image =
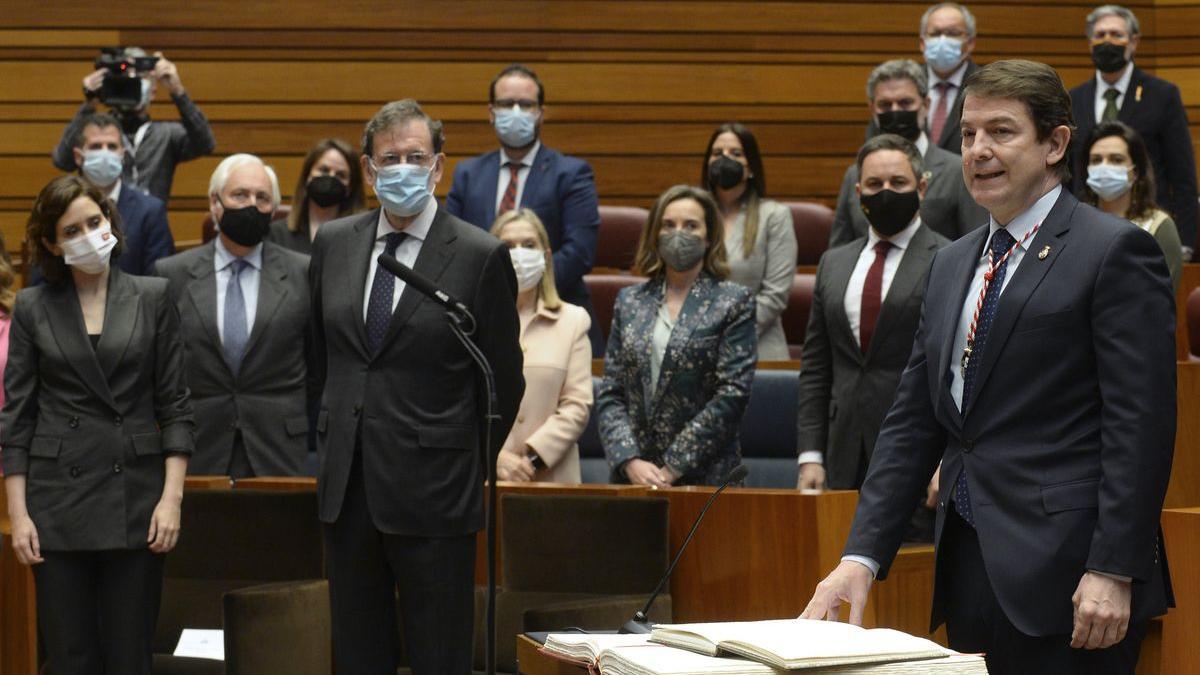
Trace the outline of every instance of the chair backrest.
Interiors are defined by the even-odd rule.
[[[800,359],[810,313],[815,283],[815,274],[796,274],[791,288],[788,305],[780,316],[789,348],[789,352],[792,359]]]
[[[211,213],[209,212],[205,214],[201,227],[202,242],[206,243],[216,237],[216,228]],[[291,205],[287,204],[279,204],[272,216],[272,221],[287,217],[290,213],[291,209]]]
[[[835,214],[830,208],[818,202],[784,202],[791,213],[797,245],[797,265],[817,265],[821,256],[828,247],[831,230]]]
[[[601,270],[630,270],[641,232],[647,221],[649,212],[642,207],[599,205],[600,227],[597,237],[596,256],[593,268]]]
[[[1192,290],[1188,298],[1186,310],[1187,318],[1189,348],[1190,354],[1193,358],[1200,358],[1200,287]]]
[[[503,495],[501,509],[502,569],[505,591],[532,591],[562,593],[589,593],[607,595],[642,594],[651,592],[666,569],[669,553],[668,504],[665,499],[600,496],[512,494]]]
[[[607,342],[610,331],[616,297],[619,291],[625,287],[642,283],[647,280],[642,277],[620,274],[588,274],[583,277],[591,297],[594,318]]]
[[[796,421],[799,372],[794,370],[769,370],[756,370],[750,400],[740,426],[739,439],[744,464],[751,470],[745,482],[746,487],[765,488],[795,488],[798,473],[796,435]]]

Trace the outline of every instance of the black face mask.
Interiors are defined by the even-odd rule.
[[[920,202],[918,191],[901,192],[885,189],[871,195],[861,195],[860,200],[860,207],[873,228],[883,237],[891,237],[909,225],[919,210]]]
[[[917,118],[917,111],[891,110],[877,114],[877,121],[880,132],[895,134],[914,142],[918,139],[922,131]]]
[[[264,213],[258,210],[256,206],[251,205],[246,207],[235,209],[225,208],[219,223],[219,231],[227,236],[234,242],[243,246],[255,246],[263,240],[269,229],[272,213]]]
[[[335,177],[330,175],[323,175],[310,180],[307,185],[307,196],[321,207],[327,207],[339,204],[345,201],[348,196],[348,191],[345,185]]]
[[[732,188],[741,183],[745,175],[745,166],[723,155],[709,164],[708,169],[708,175],[709,183],[712,187],[727,190]]]
[[[1122,70],[1127,65],[1128,61],[1125,56],[1126,46],[1114,44],[1109,42],[1103,42],[1092,46],[1092,60],[1099,71],[1103,73],[1113,73]]]

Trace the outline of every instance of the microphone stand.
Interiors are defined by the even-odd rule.
[[[496,388],[493,371],[486,357],[469,336],[475,329],[474,319],[468,313],[459,311],[446,311],[452,331],[475,362],[484,378],[487,394],[484,443],[480,446],[488,484],[486,503],[487,579],[487,590],[485,642],[485,671],[487,675],[496,675],[495,619],[496,601],[496,550],[497,490],[496,457],[491,451],[492,425],[499,420]]]

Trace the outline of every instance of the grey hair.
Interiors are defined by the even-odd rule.
[[[962,16],[967,29],[968,37],[972,38],[976,37],[976,20],[972,13],[963,4],[952,2],[943,2],[930,6],[924,13],[920,21],[920,32],[921,36],[925,35],[929,20],[932,14],[938,10],[944,8],[952,8],[957,10]]]
[[[857,155],[856,164],[860,181],[863,164],[866,158],[876,152],[886,150],[893,150],[902,152],[907,156],[915,179],[919,182],[923,177],[924,168],[923,159],[915,143],[895,134],[879,134],[868,140],[860,149]]]
[[[866,90],[868,101],[874,102],[876,87],[882,82],[898,79],[909,79],[916,85],[919,95],[924,99],[928,94],[928,82],[925,68],[910,59],[894,59],[882,63],[873,70],[868,79]]]
[[[1094,33],[1095,24],[1102,18],[1108,16],[1116,16],[1125,20],[1132,36],[1140,35],[1140,25],[1138,20],[1134,13],[1126,7],[1114,4],[1108,4],[1097,7],[1086,17],[1086,38],[1091,39]]]
[[[281,201],[281,195],[277,177],[273,168],[265,163],[256,155],[245,153],[238,153],[227,157],[218,164],[211,177],[209,187],[209,195],[219,195],[224,189],[231,173],[239,167],[249,164],[261,166],[269,177],[273,202],[273,206],[278,207]]]
[[[362,137],[362,154],[368,157],[373,157],[373,141],[375,135],[396,126],[403,125],[413,120],[422,120],[427,125],[432,141],[434,154],[440,153],[444,144],[443,125],[441,121],[433,119],[426,114],[415,99],[410,98],[387,103],[376,113],[366,125]]]

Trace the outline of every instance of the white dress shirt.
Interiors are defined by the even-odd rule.
[[[246,326],[248,331],[252,330],[255,321],[262,264],[262,255],[263,243],[256,244],[242,259],[249,264],[240,271],[238,279],[242,292],[246,313]],[[217,302],[217,322],[220,339],[224,345],[225,300],[227,288],[232,272],[231,264],[237,259],[224,245],[219,235],[214,241],[214,261]]]
[[[1130,61],[1119,79],[1114,84],[1110,85],[1104,80],[1100,72],[1096,71],[1095,112],[1095,122],[1100,122],[1107,103],[1104,94],[1110,89],[1118,89],[1119,95],[1115,102],[1118,112],[1121,108],[1131,80],[1134,64]]]
[[[411,268],[415,263],[438,208],[436,198],[431,197],[424,208],[403,231],[407,235],[397,248],[395,255],[396,260]],[[362,309],[363,322],[366,322],[371,293],[375,275],[378,267],[377,257],[385,252],[387,235],[397,231],[386,218],[386,210],[381,208],[377,226],[375,243],[370,256],[368,274],[365,282]],[[395,278],[392,300],[392,310],[395,310],[406,284],[401,279]],[[384,269],[383,274],[391,274]]]
[[[520,207],[524,189],[538,151],[542,145],[538,139],[522,159],[517,162],[521,165],[518,171],[518,185],[515,197],[514,208]],[[511,161],[505,149],[501,148],[499,156],[500,168],[497,186],[495,207],[497,216],[500,215],[500,206],[511,179],[511,169],[504,165]]]
[[[118,178],[111,189],[107,196],[115,206],[119,200],[119,197],[121,192],[122,182],[120,178]]]
[[[966,59],[948,78],[940,78],[931,67],[927,66],[928,95],[930,99],[929,113],[930,117],[937,108],[941,95],[936,85],[941,82],[946,82],[952,85],[946,92],[948,99],[946,106],[946,115],[950,115],[950,110],[962,86],[968,63]]]

